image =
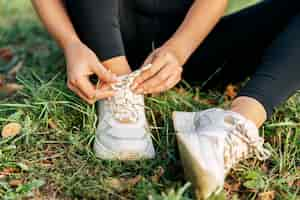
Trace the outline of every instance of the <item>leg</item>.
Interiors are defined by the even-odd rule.
[[[67,0],[66,3],[67,9],[76,30],[82,42],[86,44],[89,48],[93,50],[105,66],[113,72],[117,74],[125,74],[130,72],[131,70],[125,56],[125,51],[122,39],[122,35],[120,30],[119,17],[119,10],[121,9],[119,4],[119,0],[107,0],[99,1],[95,0],[85,1],[79,1]]]
[[[284,101],[298,89],[300,88],[299,74],[300,72],[299,66],[300,60],[299,55],[300,41],[299,37],[300,31],[300,14],[296,15],[286,27],[283,32],[279,34],[275,40],[266,51],[262,62],[253,76],[246,86],[240,93],[238,98],[233,102],[232,109],[242,114],[255,121],[258,126],[262,125],[263,120],[256,119],[261,115],[254,114],[257,112],[260,114],[262,105],[266,110],[267,115],[270,117],[274,108]],[[259,101],[261,105],[254,109],[245,105],[245,96],[250,97]]]
[[[236,77],[244,77],[255,70],[252,65],[257,65],[260,55],[285,28],[296,14],[299,12],[299,3],[295,1],[288,1],[283,4],[281,0],[267,0],[264,2],[228,16],[224,17],[204,42],[194,54],[186,65],[184,77],[189,80],[205,80],[209,75],[214,73],[218,67],[223,69],[221,70],[227,79],[231,80]],[[261,95],[253,94],[253,87],[251,92],[241,92],[245,97],[236,99],[232,105],[232,110],[241,114],[255,123],[259,128],[265,120],[267,112],[270,117],[271,109],[267,108],[268,105],[261,100]],[[255,88],[262,87],[262,81],[256,80],[249,82],[256,83]],[[195,66],[198,66],[198,73],[195,73]],[[278,104],[279,100],[277,103],[272,103],[272,108]],[[284,60],[283,55],[276,58]],[[274,64],[267,60],[270,66]],[[170,32],[164,35],[170,35]],[[281,41],[288,45],[285,41]],[[260,90],[255,91],[260,93]],[[277,49],[281,49],[279,46]]]
[[[233,24],[228,24],[222,28],[228,28],[227,32],[214,32],[215,35],[221,35],[219,38],[215,37],[209,37],[206,41],[206,45],[199,50],[207,57],[203,58],[216,58],[224,61],[232,55],[242,55],[243,58],[249,58],[249,49],[264,50],[268,45],[263,61],[255,74],[244,90],[241,91],[240,96],[233,102],[231,111],[226,111],[219,109],[212,109],[194,113],[178,112],[173,115],[174,126],[177,133],[177,138],[179,150],[187,178],[192,182],[194,186],[199,199],[205,199],[214,193],[216,193],[222,189],[226,175],[232,167],[236,165],[239,161],[253,156],[252,151],[261,160],[267,159],[270,154],[267,150],[263,148],[263,139],[259,137],[259,132],[257,127],[261,126],[266,117],[266,112],[270,113],[270,110],[294,91],[300,87],[300,81],[298,81],[298,74],[299,70],[297,66],[300,60],[297,56],[299,53],[300,41],[298,37],[300,24],[300,18],[295,10],[296,6],[287,9],[284,4],[274,1],[278,4],[263,4],[264,10],[261,6],[254,7],[246,12],[239,13],[240,17],[234,20],[241,23]],[[248,15],[251,10],[259,16],[253,15]],[[206,50],[213,48],[215,51],[201,51],[203,48]],[[250,25],[259,24],[258,28]],[[234,69],[231,73],[237,74]],[[216,44],[212,47],[208,44]],[[217,51],[221,49],[225,51]],[[201,64],[198,59],[198,64]]]

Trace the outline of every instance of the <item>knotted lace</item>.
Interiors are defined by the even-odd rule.
[[[143,71],[149,69],[152,65],[148,65],[145,67],[135,71],[128,75],[119,77],[119,81],[111,85],[112,89],[116,91],[116,95],[109,101],[109,105],[111,109],[113,117],[118,121],[122,123],[134,123],[138,121],[139,119],[139,110],[144,107],[143,101],[143,97],[142,95],[138,95],[132,92],[131,88],[130,88],[135,78],[140,75]]]
[[[235,164],[244,159],[251,157],[252,155],[256,155],[259,160],[264,160],[268,158],[271,154],[267,149],[265,149],[263,145],[264,143],[263,139],[257,135],[250,135],[244,123],[231,117],[224,120],[231,124],[232,128],[230,132],[225,139],[226,143],[225,144],[224,158],[225,172],[227,173]]]

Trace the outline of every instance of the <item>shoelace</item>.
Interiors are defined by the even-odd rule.
[[[119,81],[118,82],[111,85],[112,89],[116,91],[116,95],[109,101],[108,100],[110,107],[111,108],[113,117],[118,121],[119,121],[123,123],[133,123],[138,121],[139,115],[139,108],[143,107],[143,102],[141,101],[142,95],[138,95],[133,93],[130,88],[135,78],[138,76],[144,71],[150,68],[151,66],[152,65],[148,65],[136,71],[135,71],[128,75],[122,77],[121,76]]]
[[[264,142],[262,138],[258,136],[256,137],[249,135],[244,123],[234,119],[231,120],[233,121],[229,123],[233,126],[230,133],[228,135],[225,140],[227,145],[225,148],[224,156],[225,160],[225,172],[228,172],[235,164],[244,159],[246,159],[255,154],[259,160],[264,160],[270,157],[271,153],[266,149],[263,147]]]

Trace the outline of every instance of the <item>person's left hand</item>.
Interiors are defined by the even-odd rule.
[[[174,52],[167,48],[161,47],[150,54],[142,66],[152,65],[150,68],[141,73],[134,81],[132,85],[132,89],[135,93],[140,94],[159,93],[170,89],[174,87],[181,79],[183,70],[182,65],[177,57]]]

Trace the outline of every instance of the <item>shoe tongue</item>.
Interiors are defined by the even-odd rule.
[[[227,111],[227,115],[224,117],[224,121],[227,125],[232,126],[238,124],[243,124],[244,126],[248,131],[251,136],[255,137],[259,137],[258,129],[254,123],[255,122],[250,121],[240,114],[232,111]]]

